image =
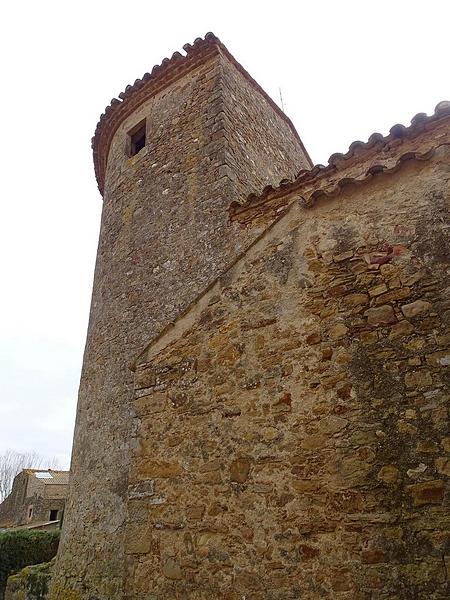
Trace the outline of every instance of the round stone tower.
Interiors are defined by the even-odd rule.
[[[129,486],[133,415],[133,374],[129,366],[140,348],[189,307],[199,293],[225,271],[259,234],[228,224],[228,207],[233,201],[243,202],[250,193],[258,193],[266,186],[295,176],[300,169],[311,167],[310,160],[291,122],[212,33],[184,47],[185,54],[176,53],[138,80],[108,106],[98,124],[93,141],[96,178],[104,201],[90,316],[79,395],[71,471],[71,483],[63,534],[51,591],[52,599],[112,600],[126,598],[152,598],[150,580],[146,590],[136,591],[126,569],[126,506],[130,494],[145,493]]]

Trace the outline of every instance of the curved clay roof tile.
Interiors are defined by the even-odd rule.
[[[198,37],[192,45],[186,43],[183,47],[187,56],[183,56],[180,52],[174,52],[171,58],[164,58],[160,65],[156,65],[152,68],[151,73],[146,73],[142,79],[137,79],[133,85],[127,85],[124,92],[119,93],[119,98],[114,98],[101,116],[92,139],[95,171],[99,190],[103,194],[107,158],[112,139],[121,122],[131,114],[141,104],[164,85],[177,79],[190,69],[194,67],[210,57],[214,51],[219,52],[227,57],[243,75],[266,99],[278,115],[285,121],[299,141],[306,155],[308,155],[291,121],[238,62],[234,58],[216,36],[212,32],[208,32],[203,39]]]
[[[345,155],[342,153],[334,153],[329,157],[328,162],[329,165],[335,164],[335,163],[345,159]]]
[[[405,136],[407,129],[404,125],[400,124],[396,124],[390,128],[390,135],[394,138],[402,138]]]
[[[230,211],[242,212],[254,204],[260,206],[272,194],[276,195],[281,192],[285,194],[300,188],[303,183],[311,181],[323,173],[334,169],[339,170],[345,167],[345,161],[350,158],[361,155],[362,160],[364,160],[364,151],[379,143],[387,148],[393,140],[411,139],[422,132],[425,125],[430,125],[442,118],[450,117],[450,101],[442,101],[437,104],[433,114],[428,116],[424,113],[419,113],[414,116],[409,127],[399,124],[394,125],[386,136],[376,132],[370,136],[367,143],[356,141],[351,144],[346,154],[336,153],[331,155],[326,166],[320,164],[313,166],[310,171],[302,169],[297,175],[295,179],[287,183],[281,182],[279,186],[266,186],[260,195],[251,194],[243,204],[233,202],[230,206]],[[352,178],[344,178],[337,183],[334,189],[338,190],[350,181],[359,183],[366,178],[381,172],[393,172],[408,160],[428,160],[434,152],[433,148],[425,153],[412,151],[406,152],[399,157],[394,166],[390,168],[385,165],[374,165],[370,167],[362,179]],[[334,191],[325,191],[318,189],[311,194],[310,199],[314,199],[320,195],[332,195]]]
[[[370,175],[374,175],[383,172],[387,167],[384,165],[372,165],[366,172],[366,176]]]
[[[411,124],[414,125],[418,125],[426,121],[427,119],[428,118],[426,113],[422,112],[421,112],[417,114],[411,119]]]
[[[383,140],[385,138],[384,137],[381,133],[375,132],[371,134],[368,140],[368,144],[373,145]]]
[[[367,142],[355,141],[350,144],[348,151],[344,154],[337,152],[331,155],[326,166],[320,164],[313,167],[307,172],[303,168],[291,182],[279,184],[279,187],[273,186],[266,186],[260,195],[250,194],[245,203],[239,205],[241,209],[253,202],[261,203],[268,196],[281,190],[286,191],[293,189],[304,181],[314,179],[320,173],[327,170],[338,167],[337,163],[341,165],[350,158],[372,147],[376,144],[383,144],[387,145],[392,140],[396,139],[400,140],[407,137],[411,138],[423,130],[423,125],[434,122],[441,118],[450,116],[450,103],[447,99],[437,104],[433,114],[428,116],[424,113],[419,113],[411,120],[411,124],[408,128],[401,124],[397,124],[390,128],[388,136],[384,136],[380,133],[372,133]],[[369,176],[382,171],[387,167],[380,165],[375,165],[369,169]],[[412,153],[405,153],[405,160],[410,160],[409,155]],[[418,153],[413,153],[415,159],[420,160]],[[398,164],[402,163],[400,158]]]
[[[435,108],[435,114],[447,114],[450,110],[450,101],[445,100],[438,103]]]

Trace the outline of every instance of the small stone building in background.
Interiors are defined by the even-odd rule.
[[[34,469],[24,469],[15,477],[11,492],[0,505],[0,529],[13,528],[19,527],[24,528],[48,529],[59,527],[62,519],[68,489],[69,471]]]

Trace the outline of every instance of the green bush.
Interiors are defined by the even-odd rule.
[[[60,535],[60,530],[45,531],[17,530],[0,532],[0,600],[3,600],[7,579],[11,575],[16,573],[24,567],[50,561],[56,554],[58,547]]]
[[[12,575],[8,578],[5,593],[5,598],[13,599],[46,600],[48,593],[48,588],[51,575],[51,570],[54,565],[55,559],[52,559],[49,563],[45,563],[26,567],[16,574]]]

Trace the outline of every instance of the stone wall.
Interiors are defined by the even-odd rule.
[[[0,505],[0,527],[7,527],[21,523],[24,502],[27,494],[28,476],[25,472],[20,472],[14,479],[12,488],[10,493]]]
[[[36,478],[25,471],[23,471],[16,476],[14,480],[12,489],[9,495],[0,506],[0,526],[8,527],[48,521],[50,520],[50,511],[55,510],[59,511],[58,518],[61,518],[61,514],[64,509],[68,486],[64,484],[59,484],[45,485],[43,481]],[[29,510],[32,506],[32,517],[29,519]]]
[[[257,233],[229,226],[227,209],[231,200],[243,201],[250,192],[294,174],[307,162],[301,143],[282,117],[255,87],[249,105],[239,108],[239,119],[231,113],[225,118],[228,90],[224,84],[224,72],[237,68],[218,50],[214,56],[149,98],[124,121],[116,132],[109,151],[102,220],[88,335],[81,381],[73,450],[71,489],[53,587],[53,598],[65,598],[72,593],[78,597],[110,600],[123,597],[124,569],[124,527],[132,434],[133,376],[128,366],[141,347],[188,307],[202,291],[242,253],[255,237]],[[147,146],[130,159],[125,154],[127,132],[143,119],[147,118]],[[251,156],[240,164],[229,157],[239,156],[240,145],[252,146]],[[238,96],[240,83],[236,81],[234,89]],[[285,147],[284,153],[277,152],[282,143]],[[266,169],[270,158],[271,170]]]
[[[35,495],[34,497],[28,498],[25,504],[21,508],[20,514],[21,516],[21,521],[17,524],[34,523],[50,521],[50,515],[51,511],[57,511],[57,519],[61,519],[61,517],[65,507],[65,498],[43,498]],[[28,508],[32,506],[33,507],[32,518],[28,520]]]
[[[450,264],[448,216],[450,184],[448,145],[425,162],[407,161],[397,173],[377,175],[360,186],[345,186],[334,199],[320,201],[307,210],[296,204],[172,327],[150,344],[137,363],[135,376],[134,437],[125,546],[129,557],[126,598],[253,599],[324,598],[432,600],[448,598],[450,513],[448,487],[450,442],[448,420],[450,345],[450,308],[448,280]]]
[[[267,102],[261,102],[260,96],[256,94],[252,83],[228,61],[224,61],[222,69],[223,107],[223,128],[226,133],[226,160],[231,179],[234,183],[233,195],[242,201],[248,193],[259,194],[270,181],[276,181],[276,185],[283,179],[294,179],[300,169],[310,169],[312,165],[306,151],[302,159],[295,164],[288,158],[296,155],[301,141],[293,136],[290,124],[269,108]],[[280,172],[280,164],[290,164],[292,168]],[[266,139],[265,147],[261,148],[261,139]],[[250,175],[252,180],[251,188],[247,183]]]

